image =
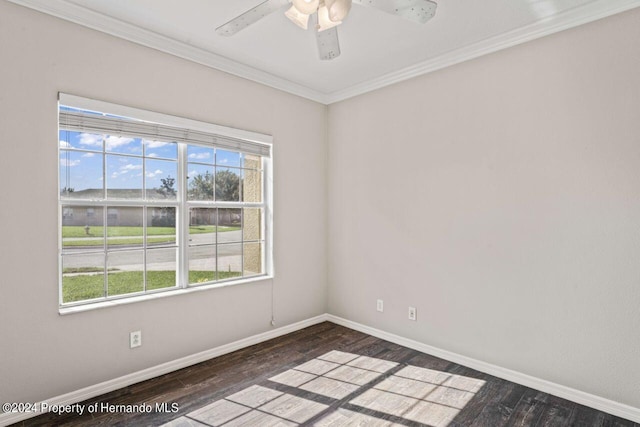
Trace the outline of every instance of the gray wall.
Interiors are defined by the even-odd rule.
[[[58,315],[57,254],[57,91],[274,135],[275,249],[275,314],[279,327],[326,312],[326,188],[325,107],[321,105],[17,6],[0,0],[0,124],[2,203],[0,226],[3,241],[0,259],[0,401],[35,401],[56,396],[269,330],[271,315],[270,280],[64,316]],[[128,333],[140,329],[143,333],[143,347],[133,350],[128,349]]]
[[[640,9],[618,15],[332,105],[329,110],[329,313],[442,348],[640,408],[640,313],[640,61]],[[411,304],[418,308],[418,322],[408,321],[406,312]],[[385,313],[375,312],[377,297],[385,300]]]

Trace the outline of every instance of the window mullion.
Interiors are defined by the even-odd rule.
[[[274,206],[273,199],[272,162],[271,158],[262,158],[262,187],[263,219],[263,232],[265,260],[263,267],[263,272],[269,275],[274,275],[273,244],[273,210]]]
[[[108,298],[108,261],[109,263],[108,254],[108,247],[107,243],[108,235],[108,222],[107,224],[108,216],[108,205],[105,203],[102,214],[103,216],[103,246],[104,260],[103,283],[103,298]]]
[[[244,242],[245,226],[244,221],[245,209],[241,208],[240,212],[241,212],[240,220],[241,228],[241,233],[240,237],[241,236],[240,240],[241,240],[240,250],[241,256],[240,258],[241,262],[240,273],[241,277],[243,277],[245,272],[244,267],[245,260],[244,258],[245,252],[244,250],[245,246]]]
[[[148,272],[147,268],[148,262],[147,249],[147,240],[148,242],[147,233],[147,206],[142,206],[142,236],[143,258],[143,291],[147,293],[148,279]],[[147,176],[144,173],[143,171],[143,176]],[[146,188],[145,193],[146,195]]]
[[[216,281],[220,280],[219,267],[218,249],[219,241],[219,210],[220,209],[216,208],[216,229],[214,247],[215,261],[214,266],[215,264],[215,276],[214,276]],[[214,186],[214,193],[215,191],[215,184]]]
[[[178,254],[176,279],[179,287],[184,288],[188,287],[188,243],[189,215],[187,203],[187,164],[186,166],[187,157],[186,152],[187,148],[186,144],[180,143],[178,145],[178,180],[177,178],[179,204],[176,221],[176,227],[178,246]]]
[[[146,144],[142,143],[142,148],[142,199],[144,203],[142,207],[142,249],[143,247],[142,256],[143,288],[143,292],[147,292],[147,284],[148,282],[147,277],[148,275],[147,266],[147,211],[146,206],[148,197],[147,184],[147,180],[146,178],[147,174],[146,167],[147,163],[146,158]]]

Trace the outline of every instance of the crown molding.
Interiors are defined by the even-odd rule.
[[[64,0],[7,0],[13,3],[87,27],[138,44],[194,62],[286,92],[324,104],[329,103],[327,94],[299,84],[253,67],[248,66],[214,53],[136,26]]]
[[[342,90],[328,93],[322,92],[232,60],[228,58],[188,44],[101,14],[65,0],[8,0],[8,1],[148,47],[283,91],[327,105],[353,97],[453,65],[587,23],[635,8],[640,6],[640,0],[597,0],[588,4],[574,8],[526,26],[495,36],[405,68],[352,86]]]
[[[437,57],[414,65],[395,72],[390,73],[350,87],[346,89],[328,94],[328,104],[334,103],[419,76],[511,47],[568,29],[635,8],[640,6],[640,0],[600,0],[581,6],[577,7],[536,22],[527,26],[497,35],[484,40],[444,54]]]

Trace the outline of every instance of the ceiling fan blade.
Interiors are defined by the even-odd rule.
[[[410,21],[423,24],[430,20],[435,15],[437,6],[435,2],[428,0],[353,0],[354,3],[375,8],[385,12],[399,16]]]
[[[216,33],[222,36],[231,36],[251,25],[270,14],[289,4],[289,0],[267,0],[219,27],[216,29]]]
[[[338,36],[337,27],[333,27],[323,31],[316,31],[317,42],[318,46],[319,56],[321,60],[330,60],[334,59],[340,55],[340,49]]]

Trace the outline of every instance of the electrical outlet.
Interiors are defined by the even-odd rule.
[[[383,304],[383,300],[379,299],[377,301],[377,311],[379,312],[383,312],[384,309]]]
[[[417,319],[417,309],[414,307],[409,307],[408,314],[408,316],[409,320],[416,321]]]
[[[141,331],[135,331],[130,333],[130,348],[133,348],[138,347],[142,345]]]

